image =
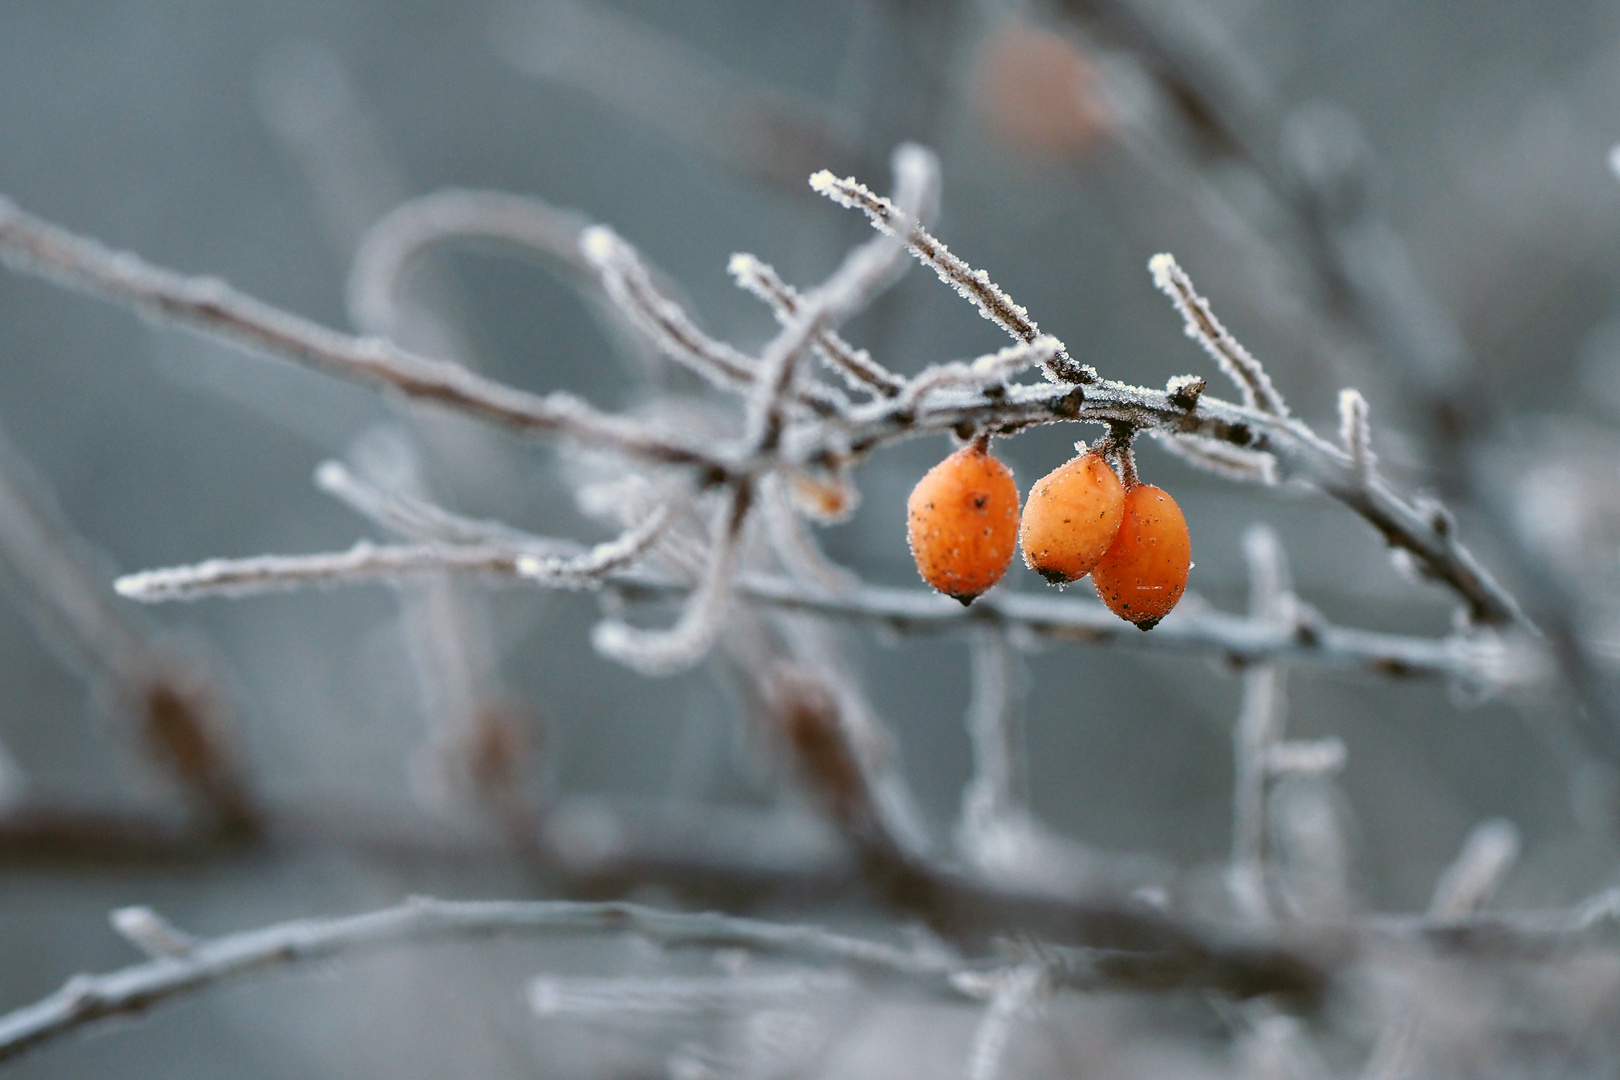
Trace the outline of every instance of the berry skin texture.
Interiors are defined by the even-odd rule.
[[[975,443],[955,452],[931,469],[916,485],[908,500],[908,541],[920,574],[929,585],[966,605],[1000,580],[1010,563],[1017,544],[1019,495],[1010,469]]]
[[[1160,488],[1150,485],[1137,485],[1124,494],[1124,519],[1114,541],[1092,572],[1092,579],[1100,598],[1116,614],[1144,630],[1150,630],[1175,607],[1185,590],[1191,564],[1190,539],[1185,519],[1174,500]]]
[[[1123,521],[1125,492],[1119,479],[1100,454],[1093,452],[1079,455],[1036,482],[1026,501],[1020,529],[1020,541],[1026,565],[1054,584],[1070,583],[1090,573],[1111,546]]]

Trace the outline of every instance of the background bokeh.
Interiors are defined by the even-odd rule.
[[[1149,255],[1172,250],[1304,419],[1331,432],[1338,387],[1357,384],[1370,398],[1380,459],[1403,489],[1442,488],[1399,357],[1332,318],[1291,222],[1289,138],[1325,123],[1360,125],[1368,190],[1414,274],[1460,329],[1502,417],[1493,485],[1511,512],[1456,504],[1465,538],[1515,588],[1504,529],[1535,466],[1579,459],[1599,494],[1614,485],[1620,388],[1620,187],[1607,161],[1620,130],[1620,7],[1579,0],[1300,4],[1261,0],[1137,0],[1047,8],[916,0],[696,4],[155,2],[0,6],[0,189],[29,211],[181,271],[207,273],[320,322],[344,327],[347,261],[362,230],[400,199],[454,186],[527,192],[612,225],[669,274],[710,333],[752,349],[773,333],[769,313],[725,276],[727,255],[750,250],[806,286],[828,273],[867,224],[810,193],[803,177],[823,164],[886,188],[888,149],[908,138],[935,148],[944,166],[940,234],[1106,376],[1147,385],[1210,367],[1146,275]],[[225,672],[241,739],[265,803],[397,840],[184,860],[10,856],[0,866],[0,1010],[35,1000],[76,970],[104,970],[134,959],[105,923],[110,907],[147,902],[201,934],[389,903],[413,891],[471,897],[545,893],[467,809],[427,803],[406,779],[427,727],[390,592],[360,588],[135,612]],[[113,575],[213,556],[340,549],[373,530],[310,484],[314,467],[397,414],[375,394],[139,320],[121,310],[9,272],[0,276],[0,425]],[[1349,750],[1337,808],[1349,825],[1355,895],[1371,909],[1418,910],[1471,826],[1499,815],[1519,828],[1525,853],[1503,903],[1564,904],[1607,882],[1615,866],[1609,778],[1572,734],[1568,696],[1550,685],[1480,703],[1437,683],[1301,672],[1290,680],[1291,731],[1342,737]],[[518,988],[536,970],[631,970],[626,947],[521,946],[374,958],[222,990],[99,1038],[59,1044],[13,1067],[13,1076],[343,1075],[643,1075],[650,1066],[614,1039],[564,1038],[530,1018]],[[1215,662],[1062,645],[1026,657],[1032,805],[1059,831],[1105,851],[1145,853],[1193,872],[1227,857],[1237,676]],[[765,804],[767,783],[732,733],[739,700],[712,669],[654,683],[591,654],[592,596],[514,591],[490,595],[503,684],[524,705],[553,792]],[[1218,608],[1242,609],[1247,589],[1240,535],[1259,520],[1282,536],[1301,597],[1343,624],[1435,636],[1451,627],[1452,599],[1398,575],[1373,529],[1322,496],[1227,484],[1147,446],[1141,470],[1180,499],[1193,530],[1195,591]],[[617,409],[681,384],[606,336],[568,281],[537,264],[462,249],[433,257],[435,296],[481,371],[530,390],[564,388]],[[22,602],[0,602],[0,739],[37,795],[71,806],[154,806],[168,796],[117,717],[31,628]],[[968,773],[966,643],[856,631],[849,642],[934,827],[947,830]],[[462,511],[592,542],[607,534],[577,511],[552,449],[463,431],[480,452],[429,463],[435,483]],[[1000,347],[997,331],[923,271],[852,324],[847,335],[902,372]],[[881,452],[858,474],[865,500],[853,520],[821,534],[830,554],[878,584],[913,585],[901,514],[906,490],[948,445],[931,438]],[[1174,108],[1118,11],[1192,66],[1246,150],[1233,155]],[[1047,427],[1002,445],[1023,487],[1064,457],[1076,431]],[[1053,106],[1041,88],[1063,78],[1079,89]],[[1019,567],[1005,588],[1045,588]],[[1070,109],[1047,126],[1020,114]]]

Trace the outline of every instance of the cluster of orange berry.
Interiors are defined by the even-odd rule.
[[[1032,488],[1020,522],[1018,491],[1010,469],[990,454],[982,438],[945,458],[919,481],[908,499],[908,538],[920,575],[934,588],[966,604],[998,582],[1010,564],[1015,545],[1021,546],[1026,564],[1054,584],[1066,584],[1090,574],[1100,598],[1117,615],[1147,631],[1171,611],[1184,593],[1190,568],[1190,539],[1185,520],[1175,501],[1159,487],[1121,480],[1099,449],[1084,452],[1042,478]]]

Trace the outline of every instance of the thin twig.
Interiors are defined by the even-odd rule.
[[[1186,335],[1199,342],[1241,392],[1244,406],[1280,417],[1287,417],[1288,409],[1280,394],[1276,391],[1263,367],[1225,328],[1215,316],[1207,300],[1196,292],[1190,280],[1170,254],[1162,253],[1153,256],[1148,265],[1156,286],[1169,296],[1184,319]]]
[[[877,942],[830,933],[817,927],[780,924],[716,914],[677,913],[621,902],[452,902],[423,897],[392,908],[350,917],[299,920],[196,943],[187,951],[100,976],[76,976],[51,997],[0,1017],[0,1062],[99,1020],[143,1012],[151,1006],[243,974],[392,945],[448,938],[485,938],[496,935],[637,934],[669,947],[738,948],[853,966],[859,969],[939,983],[951,967],[933,954],[908,951]]]
[[[1020,627],[1036,636],[1091,645],[1127,647],[1134,651],[1210,654],[1241,664],[1274,661],[1365,672],[1394,677],[1441,677],[1490,688],[1534,682],[1545,674],[1529,654],[1490,641],[1457,637],[1429,639],[1344,628],[1323,622],[1292,628],[1214,611],[1182,611],[1147,635],[1132,632],[1099,603],[1043,594],[988,594],[968,610],[921,590],[870,586],[833,591],[778,576],[741,573],[733,585],[738,598],[783,609],[824,614],[879,624],[904,632],[939,633],[970,626]],[[451,569],[510,579],[517,578],[526,550],[473,545],[380,546],[363,542],[347,552],[218,560],[129,575],[115,583],[121,595],[147,602],[245,596],[315,587],[395,581],[411,574]],[[619,572],[602,581],[627,593],[661,597],[691,589],[690,584],[644,574]]]
[[[0,199],[0,259],[12,268],[51,279],[61,285],[112,300],[148,316],[182,325],[254,351],[289,359],[341,378],[441,404],[523,432],[552,435],[654,461],[697,466],[722,477],[730,471],[727,463],[698,444],[677,436],[650,431],[646,423],[601,413],[579,399],[558,392],[540,397],[487,380],[456,364],[417,356],[381,339],[350,337],[237,292],[217,278],[188,277],[154,266],[26,214],[8,200]]]
[[[1029,344],[1041,334],[1028,312],[1003,292],[983,270],[975,270],[925,230],[920,223],[889,200],[871,191],[853,178],[839,179],[824,169],[809,178],[812,189],[844,207],[863,211],[876,228],[903,241],[918,259],[936,271],[940,279],[977,306],[983,316],[992,321],[1016,339]],[[1090,381],[1096,375],[1073,361],[1062,347],[1045,368],[1053,381],[1073,383]]]

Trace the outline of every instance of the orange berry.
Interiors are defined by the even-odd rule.
[[[1039,480],[1030,491],[1022,517],[1020,538],[1025,564],[1055,585],[1075,581],[1091,572],[1113,542],[1122,522],[1125,492],[1119,479],[1099,453],[1091,452],[1077,456]]]
[[[1116,614],[1144,630],[1150,629],[1172,610],[1185,591],[1190,567],[1190,539],[1185,519],[1174,500],[1160,488],[1150,485],[1137,485],[1124,493],[1124,517],[1117,536],[1091,574],[1100,599]]]
[[[1019,496],[1010,470],[976,443],[947,456],[918,482],[908,500],[908,540],[920,574],[932,587],[966,604],[995,584],[1003,576],[1016,548]]]

